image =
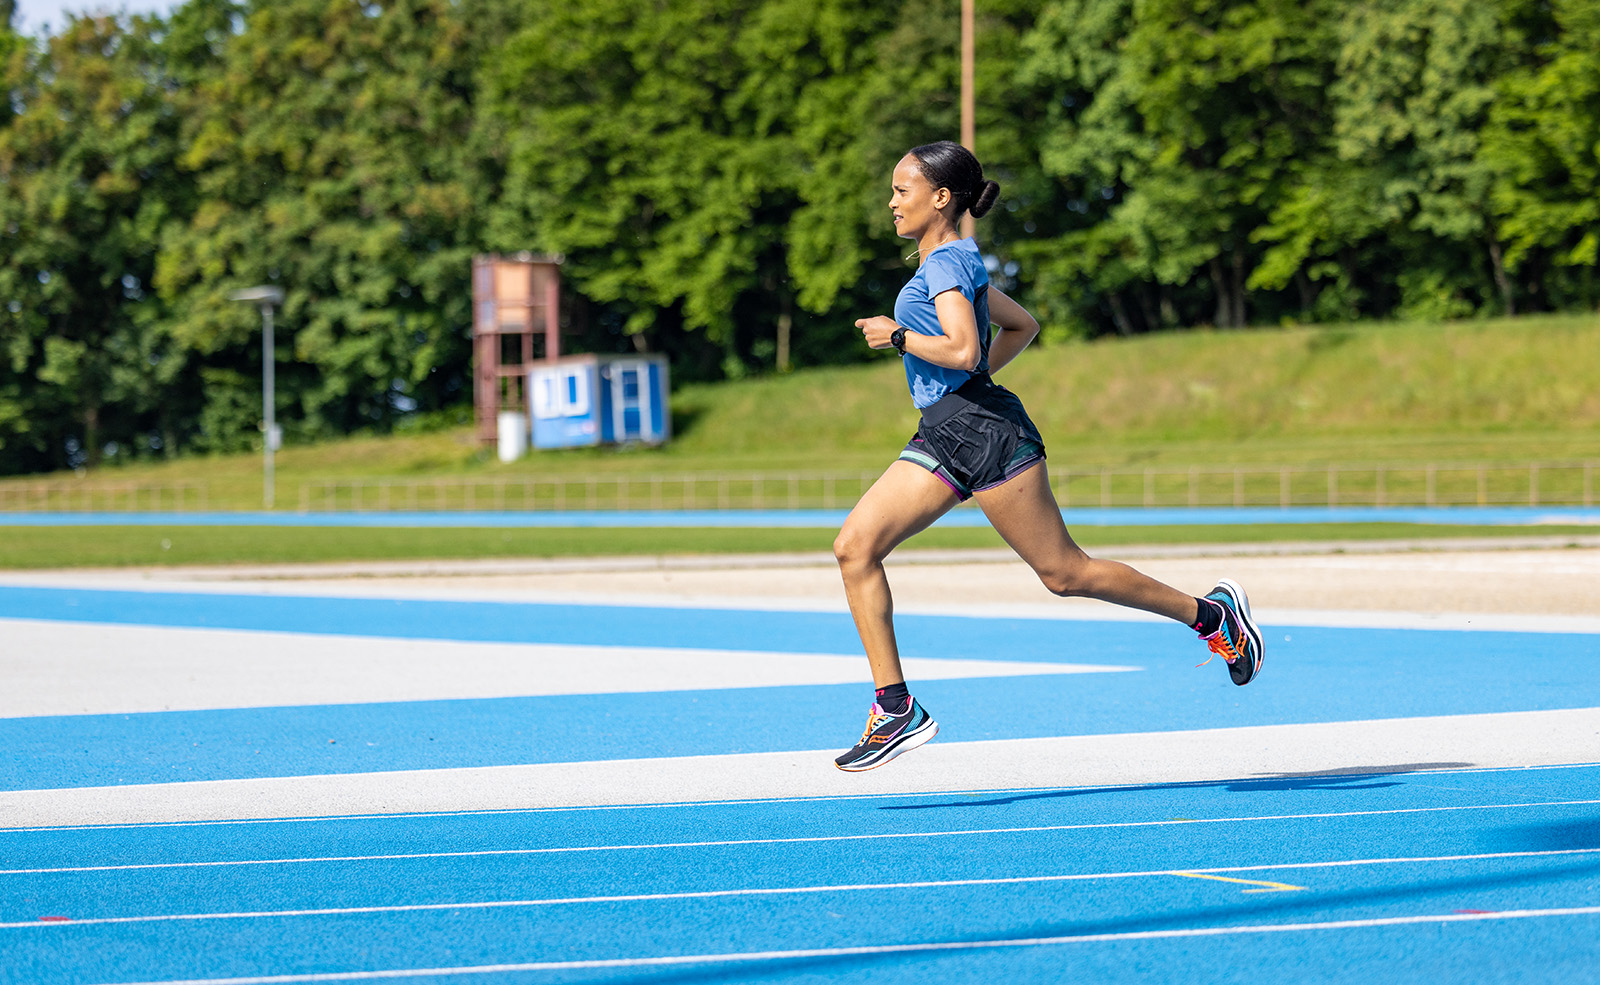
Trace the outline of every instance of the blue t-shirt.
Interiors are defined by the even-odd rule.
[[[915,274],[899,293],[894,308],[894,320],[900,327],[926,335],[944,335],[933,299],[947,290],[958,289],[974,306],[981,354],[976,371],[987,372],[991,327],[987,297],[988,273],[974,239],[966,238],[936,248],[925,259]],[[940,367],[907,353],[903,359],[914,404],[920,411],[967,381],[974,373],[965,370]]]

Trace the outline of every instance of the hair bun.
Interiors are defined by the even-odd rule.
[[[966,202],[966,210],[975,218],[983,216],[990,210],[998,197],[999,185],[993,181],[984,181],[982,166],[973,154],[963,146],[952,141],[944,140],[912,148],[909,153],[916,161],[920,171],[934,189],[944,188],[949,190],[957,203]],[[959,216],[959,207],[954,215]]]
[[[982,183],[968,209],[973,218],[980,218],[989,212],[997,200],[999,193],[999,186],[997,182],[989,180]]]

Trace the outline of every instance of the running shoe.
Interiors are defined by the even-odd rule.
[[[1264,659],[1264,645],[1261,632],[1251,615],[1248,599],[1243,589],[1237,583],[1223,578],[1205,598],[1221,604],[1224,615],[1217,632],[1203,638],[1214,655],[1222,655],[1226,661],[1233,683],[1240,686],[1247,684],[1259,674]]]
[[[913,697],[904,712],[897,715],[888,713],[875,702],[872,706],[865,731],[856,746],[835,760],[836,766],[844,771],[865,771],[884,764],[902,753],[924,744],[938,733],[938,725]]]

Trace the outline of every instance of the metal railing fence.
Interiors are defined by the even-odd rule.
[[[1308,465],[1097,467],[1051,466],[1051,486],[1062,507],[1300,507],[1595,506],[1600,460],[1508,463],[1343,463]],[[877,471],[727,471],[648,474],[602,474],[516,478],[332,479],[299,483],[297,508],[302,512],[651,510],[755,510],[848,509],[881,474]],[[207,511],[212,498],[206,481],[167,483],[66,482],[0,482],[0,512],[88,512]]]
[[[1064,506],[1250,506],[1397,507],[1595,505],[1595,476],[1599,462],[1364,464],[1067,470],[1051,479],[1058,501]]]
[[[1596,505],[1595,480],[1600,461],[1573,462],[1277,465],[1051,468],[1051,486],[1062,507],[1212,507]],[[299,507],[302,511],[479,510],[781,510],[850,508],[878,477],[879,472],[725,472],[620,474],[492,479],[373,479],[306,482],[300,485]]]
[[[172,483],[112,483],[69,481],[0,483],[0,512],[206,512],[209,508],[209,484],[203,481],[188,481]]]
[[[341,511],[503,511],[632,510],[835,509],[851,507],[879,476],[874,472],[721,472],[644,475],[617,474],[513,479],[359,480],[329,480],[301,484],[299,507],[304,512]]]

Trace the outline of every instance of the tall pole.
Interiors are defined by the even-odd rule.
[[[964,147],[975,153],[975,27],[974,0],[962,0],[961,11],[961,72],[960,117],[961,142]],[[960,229],[962,237],[972,237],[975,232],[975,219],[968,213],[964,213],[961,220]]]
[[[264,478],[263,497],[264,509],[273,510],[275,489],[274,474],[275,401],[275,357],[273,307],[272,303],[261,303],[263,325],[263,399],[264,437]]]
[[[263,326],[262,338],[263,418],[264,456],[263,507],[269,510],[274,507],[274,483],[273,460],[276,433],[274,384],[275,380],[275,356],[273,310],[275,306],[283,303],[285,295],[281,288],[269,285],[235,291],[230,294],[230,300],[255,304],[260,308]]]

